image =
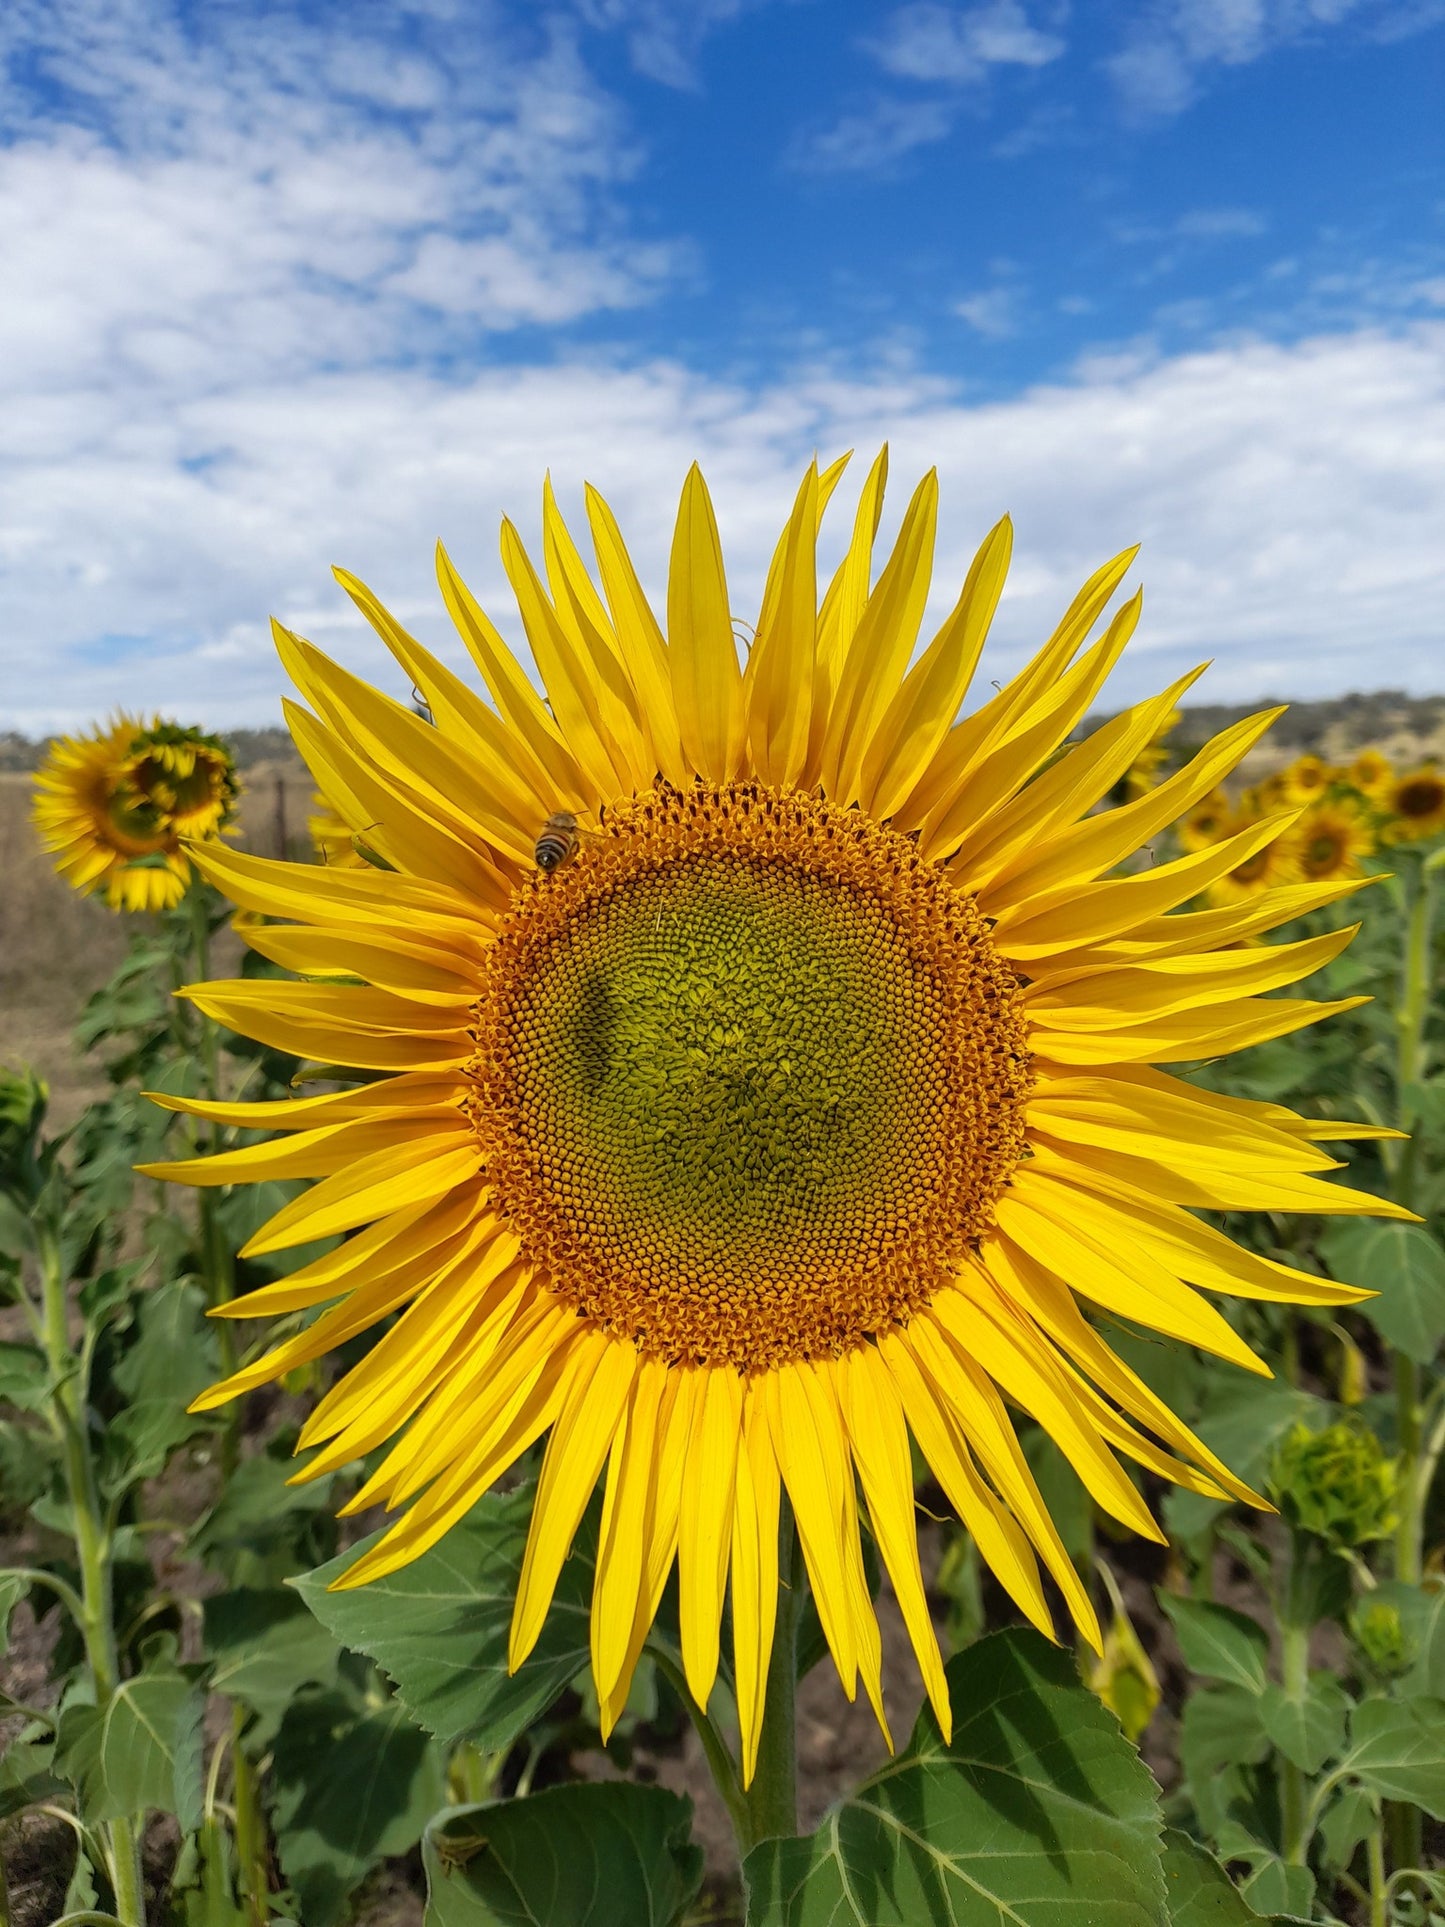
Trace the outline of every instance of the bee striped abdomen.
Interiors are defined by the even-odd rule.
[[[575,817],[570,813],[560,812],[549,816],[537,840],[534,853],[537,868],[545,874],[551,874],[574,855],[579,845],[580,835]]]

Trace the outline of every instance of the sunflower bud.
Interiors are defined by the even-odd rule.
[[[1275,1455],[1268,1484],[1290,1526],[1340,1551],[1388,1537],[1397,1523],[1398,1461],[1385,1455],[1374,1435],[1352,1423],[1340,1422],[1315,1432],[1301,1421],[1285,1436]]]

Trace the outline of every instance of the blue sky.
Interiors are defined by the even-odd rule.
[[[808,455],[892,442],[899,499],[933,461],[943,480],[939,605],[1001,510],[1015,514],[1018,560],[997,628],[1002,669],[1044,632],[1088,568],[1141,537],[1146,620],[1120,695],[1134,695],[1206,655],[1218,665],[1199,693],[1225,699],[1445,683],[1445,0],[999,0],[866,5],[839,0],[566,0],[560,5],[178,6],[160,0],[11,0],[0,20],[0,421],[0,728],[72,726],[116,703],[163,707],[219,724],[273,720],[280,690],[264,620],[273,611],[365,670],[382,665],[327,577],[332,560],[357,569],[427,640],[446,645],[430,568],[439,534],[509,628],[494,536],[502,512],[533,529],[543,470],[573,507],[585,474],[612,496],[651,584],[659,588],[678,483],[695,455],[714,484],[739,614],[750,613],[774,534]]]

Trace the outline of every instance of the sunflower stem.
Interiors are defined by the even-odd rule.
[[[1301,1705],[1307,1696],[1310,1626],[1307,1575],[1308,1546],[1302,1534],[1292,1534],[1290,1569],[1281,1621],[1281,1683],[1286,1697]],[[1301,1768],[1289,1759],[1280,1756],[1281,1825],[1283,1857],[1288,1864],[1304,1865],[1310,1834],[1307,1820],[1305,1779]]]
[[[52,1390],[51,1420],[61,1448],[79,1573],[80,1628],[97,1704],[104,1706],[119,1686],[119,1657],[114,1629],[112,1547],[102,1508],[88,1436],[88,1395],[86,1353],[77,1358],[70,1345],[66,1282],[59,1242],[47,1229],[38,1240],[44,1317],[44,1339]],[[116,1818],[102,1825],[117,1915],[124,1927],[144,1927],[144,1895],[138,1830],[129,1818]]]
[[[738,1841],[744,1855],[759,1841],[771,1837],[791,1837],[797,1833],[796,1662],[797,1632],[806,1579],[800,1543],[789,1504],[784,1497],[780,1521],[779,1571],[785,1577],[779,1595],[755,1774],[744,1795],[746,1833]]]

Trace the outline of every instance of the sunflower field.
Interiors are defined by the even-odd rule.
[[[239,779],[224,740],[168,719],[117,717],[53,746],[33,788],[33,827],[61,878],[125,925],[125,958],[79,1013],[74,1041],[105,1089],[64,1129],[25,1063],[0,1071],[0,1922],[427,1927],[1246,1927],[1250,1921],[1445,1924],[1445,1271],[1440,879],[1445,866],[1445,772],[1368,749],[1255,773],[1275,710],[1190,740],[1189,676],[1121,711],[1106,685],[1141,616],[1126,551],[1093,575],[1017,675],[995,682],[984,650],[1013,543],[1007,519],[988,534],[943,625],[920,647],[939,509],[934,477],[918,483],[887,554],[877,553],[885,456],[865,477],[838,567],[819,576],[818,530],[845,463],[804,476],[755,613],[735,614],[708,489],[694,468],[678,509],[664,604],[653,608],[606,502],[588,490],[589,565],[547,490],[540,569],[502,526],[521,628],[509,643],[440,552],[439,586],[468,675],[423,648],[356,577],[337,577],[398,665],[389,695],[277,625],[289,728],[316,787],[309,848],[260,857],[238,842]]]

